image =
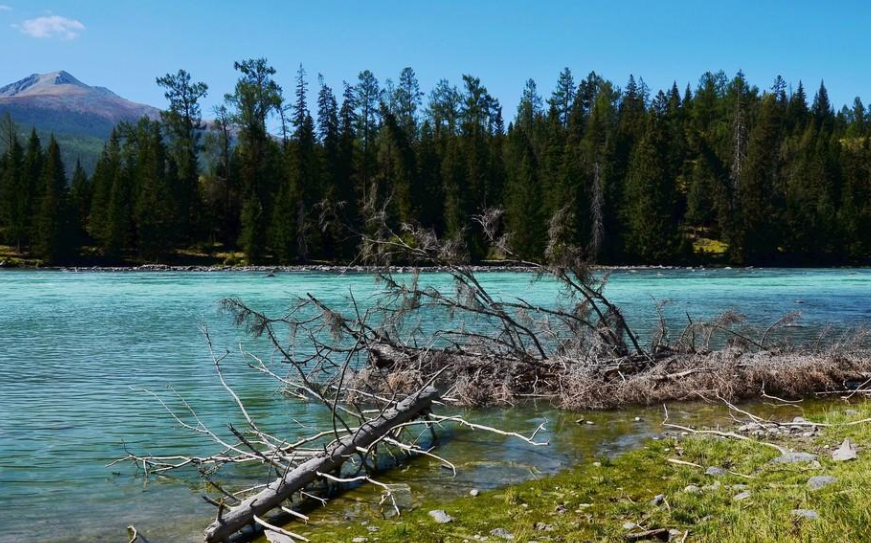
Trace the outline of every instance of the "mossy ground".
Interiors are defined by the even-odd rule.
[[[611,460],[599,459],[550,477],[446,502],[430,501],[400,517],[363,526],[358,523],[340,527],[296,529],[315,541],[348,541],[364,537],[369,543],[426,542],[505,541],[489,533],[500,527],[513,534],[513,541],[604,542],[626,541],[624,524],[631,522],[643,529],[666,528],[681,532],[671,540],[694,542],[742,543],[751,542],[822,542],[871,540],[871,451],[861,453],[855,462],[833,463],[830,452],[847,436],[862,450],[871,445],[871,423],[824,429],[817,438],[785,445],[820,455],[820,465],[770,463],[780,453],[757,443],[694,435],[648,442],[644,447]],[[871,405],[832,407],[810,420],[838,423],[871,417]],[[718,478],[705,475],[703,469],[669,463],[669,457],[705,466],[718,466],[749,477],[729,475]],[[808,490],[807,481],[813,475],[834,475],[838,482],[819,490]],[[434,509],[442,509],[455,519],[452,523],[436,524],[427,512]],[[791,512],[795,509],[812,509],[820,515],[816,520],[798,518]],[[664,503],[657,507],[650,502],[658,494],[664,495]],[[733,497],[746,489],[751,496],[737,502]],[[689,484],[703,489],[697,493],[684,491]]]

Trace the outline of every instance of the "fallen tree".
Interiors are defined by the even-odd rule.
[[[366,422],[352,433],[336,441],[322,453],[309,459],[269,484],[262,490],[225,512],[220,511],[216,519],[204,532],[205,542],[224,542],[232,535],[268,512],[281,506],[284,501],[328,473],[338,472],[346,460],[359,454],[360,450],[367,451],[372,444],[381,439],[395,428],[420,416],[432,407],[432,402],[438,398],[438,390],[434,387],[430,386],[413,395],[406,398],[393,407],[382,412],[378,417]]]

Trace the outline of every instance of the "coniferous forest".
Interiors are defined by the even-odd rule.
[[[857,97],[852,108],[834,109],[823,84],[814,89],[789,85],[780,77],[761,88],[750,84],[742,74],[704,73],[695,86],[654,91],[632,76],[622,87],[593,73],[578,81],[567,68],[560,73],[552,95],[543,98],[532,79],[526,82],[517,111],[507,112],[479,79],[467,74],[458,85],[444,79],[424,94],[411,67],[404,69],[396,80],[379,80],[369,70],[337,90],[299,70],[290,93],[275,82],[276,70],[263,58],[234,63],[239,80],[220,106],[204,114],[199,104],[209,90],[183,70],[157,79],[168,101],[161,118],[118,125],[108,141],[93,173],[62,163],[57,142],[24,137],[8,117],[0,125],[0,240],[17,251],[51,264],[179,261],[192,254],[229,254],[228,262],[292,264],[321,261],[341,263],[354,260],[359,232],[385,221],[398,234],[403,223],[415,223],[462,242],[472,262],[501,258],[486,247],[475,216],[493,208],[505,211],[503,224],[513,251],[524,259],[543,260],[551,217],[562,216],[564,241],[585,248],[590,259],[602,264],[690,264],[714,261],[742,265],[825,265],[868,262],[871,252],[871,116]],[[316,97],[316,110],[309,110],[309,96]]]

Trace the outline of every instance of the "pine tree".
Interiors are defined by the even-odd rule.
[[[73,249],[72,244],[70,213],[66,177],[59,147],[55,138],[51,137],[42,172],[40,197],[35,218],[35,233],[34,254],[47,263],[54,264],[65,262],[70,258]]]
[[[191,241],[195,237],[198,220],[197,214],[202,208],[199,192],[199,157],[202,145],[200,136],[203,128],[199,101],[207,95],[208,86],[201,82],[193,83],[190,74],[184,70],[180,70],[175,74],[168,74],[157,79],[157,84],[165,89],[165,97],[169,103],[168,109],[160,114],[169,138],[170,151],[177,173],[177,186],[172,197],[178,203],[178,223],[176,235],[187,241]]]
[[[647,128],[632,153],[627,176],[625,197],[626,201],[624,213],[626,227],[625,234],[625,244],[630,260],[655,265],[673,261],[679,257],[680,240],[675,210],[676,193],[673,175],[669,171],[667,144],[667,132],[668,98],[660,91],[646,122]]]
[[[5,152],[3,156],[0,183],[0,224],[4,229],[4,237],[6,242],[17,246],[19,253],[27,233],[27,215],[26,211],[29,206],[26,193],[28,187],[24,180],[24,150],[21,145],[18,137],[17,128],[8,113],[3,117],[1,130],[5,146]]]
[[[88,238],[88,217],[92,196],[92,187],[91,182],[86,173],[79,160],[76,160],[74,171],[70,183],[70,206],[71,220],[76,245],[85,245],[90,241]]]

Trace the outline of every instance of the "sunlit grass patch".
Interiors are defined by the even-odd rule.
[[[709,543],[865,541],[871,518],[871,453],[861,453],[855,462],[833,463],[830,452],[847,436],[862,450],[871,445],[871,422],[823,429],[819,436],[810,440],[778,442],[783,446],[820,455],[818,463],[777,464],[770,461],[780,454],[774,448],[753,442],[698,435],[648,442],[644,447],[609,461],[593,461],[547,478],[446,502],[431,500],[396,519],[374,523],[375,529],[354,524],[337,532],[321,533],[313,525],[309,535],[313,541],[350,541],[364,536],[368,542],[457,542],[482,540],[503,541],[490,532],[500,527],[513,535],[512,541],[625,542],[627,534],[656,529],[672,530],[671,540]],[[811,419],[816,421],[839,424],[871,417],[871,410],[865,403],[850,407],[837,406]],[[808,478],[817,475],[834,475],[836,482],[818,490],[808,489]],[[433,509],[444,509],[455,521],[438,525],[427,513]],[[718,477],[705,474],[705,467],[724,467],[729,473]],[[801,517],[795,510],[811,510],[818,518]],[[669,463],[670,458],[702,467]]]

